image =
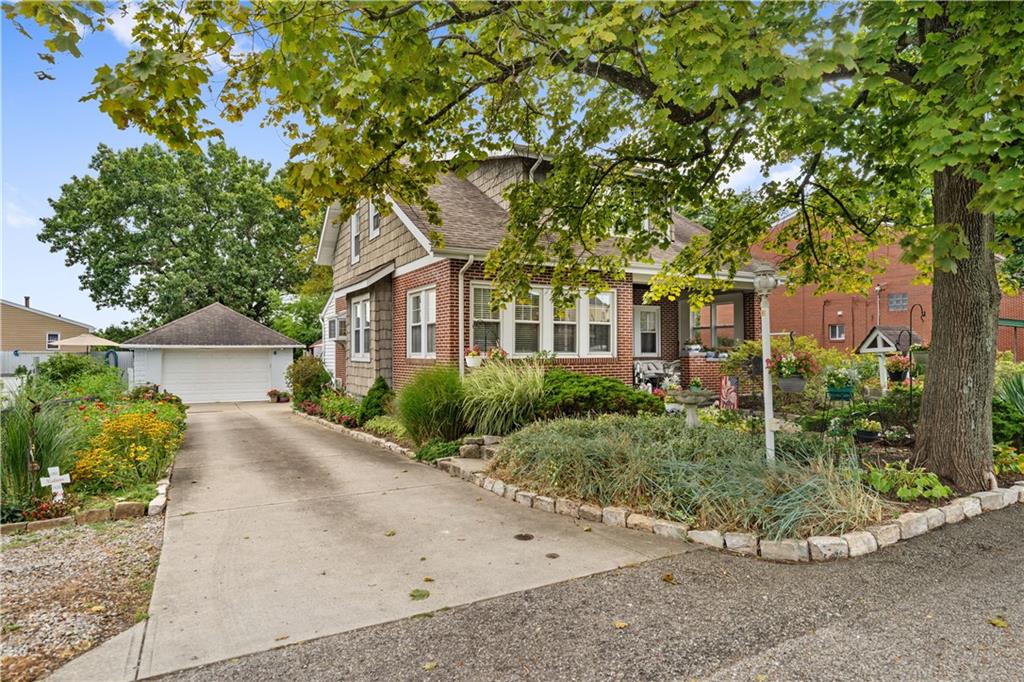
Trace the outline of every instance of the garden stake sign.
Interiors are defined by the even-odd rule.
[[[54,502],[62,502],[64,497],[63,488],[63,484],[71,482],[69,474],[61,474],[59,467],[48,467],[48,476],[40,479],[40,484],[45,487],[51,487]]]

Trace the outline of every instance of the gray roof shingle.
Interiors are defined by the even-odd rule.
[[[300,343],[218,302],[205,307],[133,338],[121,345],[125,347],[168,346],[193,347],[207,347],[216,346],[233,347],[242,346],[282,348],[287,347],[304,347]]]

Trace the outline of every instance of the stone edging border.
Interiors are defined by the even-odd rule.
[[[929,531],[1017,503],[1024,504],[1024,480],[1015,482],[1012,487],[981,492],[953,500],[947,505],[918,512],[906,512],[892,521],[841,535],[775,540],[760,539],[756,534],[691,528],[685,524],[641,514],[622,507],[602,507],[569,499],[544,496],[491,477],[448,458],[437,461],[439,468],[497,495],[539,510],[568,516],[585,521],[626,528],[674,539],[686,540],[712,548],[771,561],[795,562],[826,561],[866,555],[886,546],[921,535]]]
[[[125,519],[157,515],[164,511],[166,504],[166,495],[169,479],[165,478],[157,482],[157,496],[147,504],[143,502],[133,501],[118,502],[109,507],[86,510],[73,515],[56,518],[25,522],[8,523],[0,525],[0,535],[33,532],[66,526]]]
[[[371,434],[346,427],[315,416],[293,410],[293,414],[317,424],[322,427],[345,434],[357,440],[378,446],[396,453],[404,455],[411,459],[415,457],[415,451],[383,438],[375,436]]]
[[[452,458],[443,458],[433,462],[425,462],[497,495],[542,511],[560,514],[585,521],[651,533],[663,537],[688,541],[735,554],[772,561],[791,562],[827,561],[866,555],[897,542],[919,536],[948,524],[952,524],[1017,503],[1024,504],[1024,480],[1016,481],[1011,487],[979,492],[921,512],[905,512],[894,520],[837,536],[817,536],[776,540],[761,539],[756,534],[691,528],[683,523],[652,517],[621,507],[602,507],[569,499],[544,496],[491,477]],[[305,413],[295,412],[299,416],[357,439],[412,458],[416,454],[411,450],[382,438],[348,428]]]

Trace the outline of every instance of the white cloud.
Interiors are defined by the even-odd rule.
[[[757,160],[751,155],[747,154],[743,156],[744,165],[729,178],[729,186],[737,190],[754,189],[769,181],[782,182],[796,178],[799,174],[801,166],[799,160],[769,167],[767,176],[762,173],[761,162]]]
[[[137,22],[136,17],[138,10],[138,6],[133,2],[126,4],[123,10],[119,8],[111,14],[111,18],[114,22],[107,26],[107,30],[114,36],[117,41],[126,46],[132,45],[134,41],[133,36],[133,32]]]
[[[39,226],[39,216],[34,214],[26,205],[22,193],[15,187],[8,183],[4,183],[3,189],[2,218],[4,227],[14,229],[35,228]]]

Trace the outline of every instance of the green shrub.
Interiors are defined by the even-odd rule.
[[[465,396],[458,370],[448,366],[436,366],[417,373],[410,383],[399,392],[397,398],[397,415],[415,443],[420,444],[433,439],[456,440],[465,432],[462,410]]]
[[[618,380],[606,377],[586,375],[561,369],[551,369],[544,377],[544,396],[539,409],[539,415],[543,418],[582,416],[590,414],[664,414],[664,404],[661,399],[649,393],[632,388]]]
[[[357,424],[362,426],[375,417],[387,414],[393,394],[383,377],[378,376],[361,402],[356,415]]]
[[[126,384],[122,381],[119,370],[113,367],[101,365],[98,370],[82,373],[65,382],[64,386],[69,397],[77,397],[97,399],[107,404],[112,404],[124,395]]]
[[[881,467],[875,467],[869,463],[865,463],[867,483],[875,490],[884,494],[894,493],[900,501],[909,502],[923,498],[937,500],[950,497],[954,490],[942,484],[937,475],[921,467],[909,468],[907,461],[887,462]]]
[[[292,363],[286,370],[286,379],[292,393],[293,404],[298,405],[307,400],[314,401],[318,399],[326,386],[330,383],[331,378],[320,359],[310,355],[303,355]]]
[[[107,367],[88,355],[76,355],[64,353],[57,353],[38,366],[38,375],[48,381],[60,384],[65,383],[84,374],[92,374],[101,372]]]
[[[435,461],[442,458],[456,456],[461,445],[461,441],[447,441],[440,439],[435,439],[429,441],[417,451],[415,458],[421,461]]]
[[[464,404],[464,417],[467,423],[475,432],[491,435],[504,435],[533,421],[544,398],[544,370],[541,363],[530,361],[522,362],[492,361],[468,374],[464,382],[465,399]]]
[[[771,538],[838,533],[876,523],[892,510],[892,506],[863,484],[852,447],[810,434],[780,434],[775,466],[765,463],[763,436],[712,426],[687,427],[679,416],[634,416],[607,415],[593,419],[563,419],[531,425],[506,438],[492,465],[491,475],[546,495],[569,497],[605,506],[618,505],[722,530],[746,530]]]
[[[334,390],[325,390],[320,397],[319,402],[323,417],[332,422],[345,425],[355,424],[359,403],[356,399]]]
[[[1024,448],[1024,412],[1020,411],[1010,403],[999,398],[995,398],[992,405],[993,415],[993,439],[995,443],[1008,444],[1018,448]]]
[[[395,442],[407,441],[410,435],[400,421],[394,417],[386,415],[380,415],[370,419],[361,427],[368,432]]]

